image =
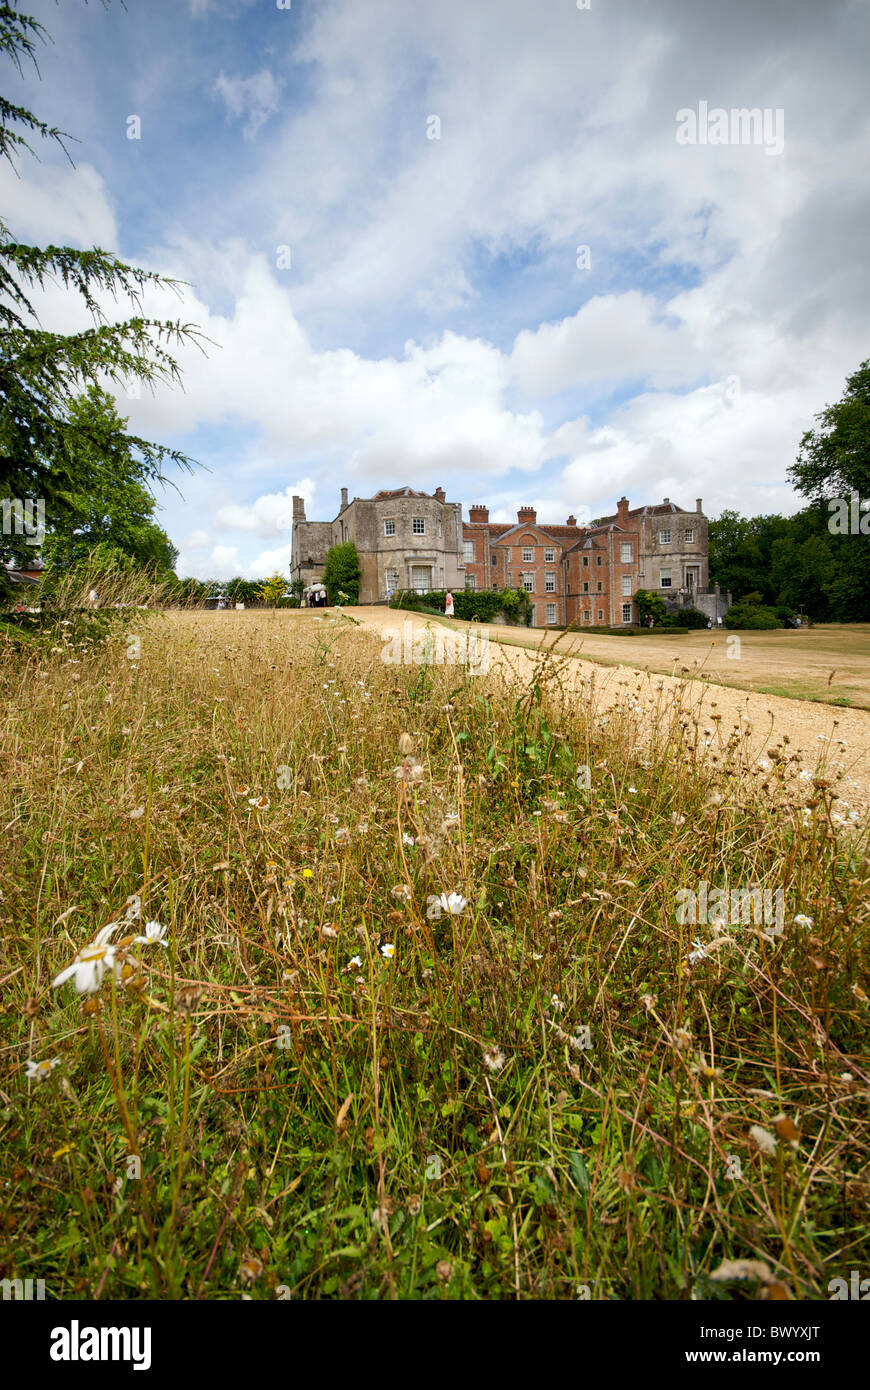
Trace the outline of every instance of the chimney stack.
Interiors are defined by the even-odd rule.
[[[342,511],[348,507],[348,491],[347,487],[341,487],[341,509]]]
[[[663,498],[663,503],[667,506],[670,502],[670,500],[667,496]]]
[[[292,500],[293,512],[292,518],[294,523],[299,522],[305,522],[305,506],[304,499],[299,496],[293,496]]]
[[[518,524],[523,525],[523,524],[534,525],[536,522],[536,510],[532,507],[527,505],[518,509],[517,514]]]
[[[696,502],[696,511],[698,515],[702,514],[702,499],[697,497]]]
[[[566,525],[570,527],[577,527],[576,517],[572,514],[567,517]]]
[[[446,495],[442,487],[439,486],[434,493],[434,497],[442,504],[445,500]]]
[[[623,496],[618,501],[617,515],[619,523],[624,525],[628,519],[629,503],[627,497]]]
[[[488,507],[478,504],[469,506],[469,519],[471,524],[487,524],[489,519]]]

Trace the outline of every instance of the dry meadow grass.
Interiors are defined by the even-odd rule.
[[[628,685],[608,709],[552,655],[522,684],[449,666],[383,664],[379,638],[348,618],[326,613],[138,613],[98,646],[70,638],[0,649],[3,851],[2,1277],[44,1278],[50,1297],[276,1298],[828,1298],[827,1283],[868,1261],[868,897],[865,829],[835,819],[836,773],[823,762],[807,770],[774,733],[762,782],[747,733],[708,738],[691,693]],[[783,921],[680,923],[677,893],[700,886],[782,891]],[[109,922],[108,955],[78,965],[91,994],[54,980]]]

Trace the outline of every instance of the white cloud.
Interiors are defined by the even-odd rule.
[[[610,511],[622,490],[636,503],[665,493],[690,506],[699,494],[714,514],[723,505],[747,511],[789,509],[796,502],[784,482],[801,434],[864,356],[870,286],[864,247],[869,199],[865,152],[870,126],[861,87],[864,22],[857,6],[836,3],[836,24],[808,0],[790,0],[790,25],[754,0],[732,0],[728,7],[627,2],[585,10],[524,0],[442,0],[436,7],[381,0],[375,9],[350,0],[312,8],[305,24],[271,29],[248,78],[222,72],[214,86],[232,120],[261,137],[230,181],[196,184],[196,204],[172,186],[159,206],[149,265],[194,283],[180,314],[221,345],[179,352],[185,388],[120,403],[133,429],[153,439],[207,442],[230,427],[241,442],[233,463],[214,465],[217,500],[192,483],[188,511],[171,506],[178,535],[206,519],[227,544],[185,543],[181,564],[221,565],[237,574],[281,554],[294,491],[305,495],[309,517],[334,516],[338,490],[408,483],[488,502],[512,520],[517,503],[534,497],[557,521],[584,504]],[[35,239],[116,245],[113,201],[95,170],[28,166],[14,187],[0,170],[16,233]],[[708,98],[712,104],[785,107],[787,146],[770,159],[762,149],[677,147],[675,111]],[[81,321],[69,294],[48,292],[46,323],[63,331]],[[173,298],[149,292],[145,312],[178,317]],[[190,3],[217,26],[239,5]],[[443,126],[440,141],[426,140],[426,116],[436,112]],[[274,251],[292,244],[293,270],[278,271]],[[575,246],[593,249],[591,273],[575,267]],[[739,390],[730,404],[724,383],[736,377]]]
[[[291,544],[276,548],[264,550],[247,566],[247,578],[266,578],[277,572],[288,576],[291,552]]]
[[[4,208],[4,216],[14,237],[29,244],[44,245],[68,245],[83,249],[98,246],[107,251],[117,250],[118,236],[114,211],[102,178],[92,165],[84,163],[74,168],[36,164],[30,161],[21,170],[20,178],[5,160],[0,165],[0,203]]]
[[[222,71],[215,83],[215,91],[223,98],[229,115],[239,118],[246,118],[245,133],[248,138],[252,138],[267,120],[279,107],[280,85],[269,68],[263,67],[257,73],[245,78],[238,77],[228,78]]]
[[[249,505],[228,504],[218,507],[215,513],[215,526],[220,529],[235,530],[254,533],[264,539],[290,530],[292,519],[292,498],[297,495],[303,497],[307,504],[313,504],[315,489],[314,481],[306,477],[299,483],[289,484],[282,493],[262,495]]]
[[[206,531],[199,529],[191,532],[182,543],[181,548],[185,552],[190,550],[207,548],[211,543],[211,538]]]

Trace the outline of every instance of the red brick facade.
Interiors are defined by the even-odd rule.
[[[533,625],[623,626],[638,622],[638,612],[632,598],[640,587],[668,597],[707,585],[707,525],[698,499],[695,512],[685,512],[667,499],[662,504],[630,509],[627,499],[621,498],[616,513],[592,526],[579,527],[571,515],[564,526],[538,523],[534,508],[519,508],[516,524],[489,522],[487,507],[479,505],[469,507],[469,521],[462,526],[464,571],[467,589],[525,589],[534,607]]]

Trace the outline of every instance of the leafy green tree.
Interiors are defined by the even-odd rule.
[[[808,431],[803,436],[797,461],[789,470],[789,476],[806,497],[827,499],[850,496],[854,492],[863,498],[870,495],[870,360],[865,360],[847,379],[845,393],[840,401],[827,407],[814,418],[820,423],[817,429]]]
[[[794,524],[789,535],[775,541],[772,558],[772,577],[778,604],[812,616],[815,621],[829,621],[833,616],[828,590],[829,585],[834,576],[835,566],[830,537],[827,533],[802,535],[800,525]]]
[[[277,607],[280,601],[286,597],[288,589],[288,581],[276,571],[271,577],[260,585],[260,597],[269,607]]]
[[[709,524],[709,553],[711,582],[719,584],[722,590],[730,592],[736,602],[753,590],[759,591],[766,602],[774,602],[775,594],[771,574],[773,545],[775,541],[789,532],[790,520],[775,514],[744,519],[734,510],[724,510],[720,517]]]
[[[137,314],[121,322],[107,322],[100,300],[108,295],[126,297],[136,311],[140,308],[142,292],[151,285],[178,286],[178,282],[129,265],[98,248],[85,251],[53,246],[42,249],[17,242],[5,222],[0,221],[0,497],[44,500],[47,524],[56,525],[69,506],[72,432],[88,428],[73,422],[74,403],[85,388],[110,380],[119,385],[139,380],[153,389],[159,384],[181,380],[172,347],[202,338],[194,327],[177,320],[157,321]],[[65,133],[0,95],[0,156],[15,166],[16,155],[34,153],[27,136],[58,144],[66,154]],[[30,294],[54,282],[79,295],[92,317],[93,327],[65,335],[40,326]],[[21,72],[24,60],[36,63],[36,45],[49,37],[41,23],[9,3],[0,5],[0,49]],[[130,434],[128,440],[141,483],[163,480],[168,464],[190,470],[194,461],[179,452]],[[0,535],[0,561],[31,559],[33,551],[20,536]],[[0,585],[6,586],[5,570],[0,563]]]
[[[235,578],[227,583],[226,592],[228,600],[234,603],[240,602],[249,605],[263,602],[262,591],[265,581],[249,580],[241,578]]]
[[[42,559],[58,568],[66,568],[86,558],[98,546],[107,547],[160,571],[173,570],[178,554],[165,532],[154,520],[155,499],[139,479],[141,471],[126,429],[127,421],[119,415],[109,394],[92,385],[70,404],[66,454],[57,463],[53,479],[56,503],[47,519],[46,538],[41,548]]]
[[[340,593],[347,594],[347,602],[358,603],[361,574],[358,552],[354,543],[349,541],[333,546],[328,550],[325,562],[323,581],[327,589],[330,602],[334,604]]]

